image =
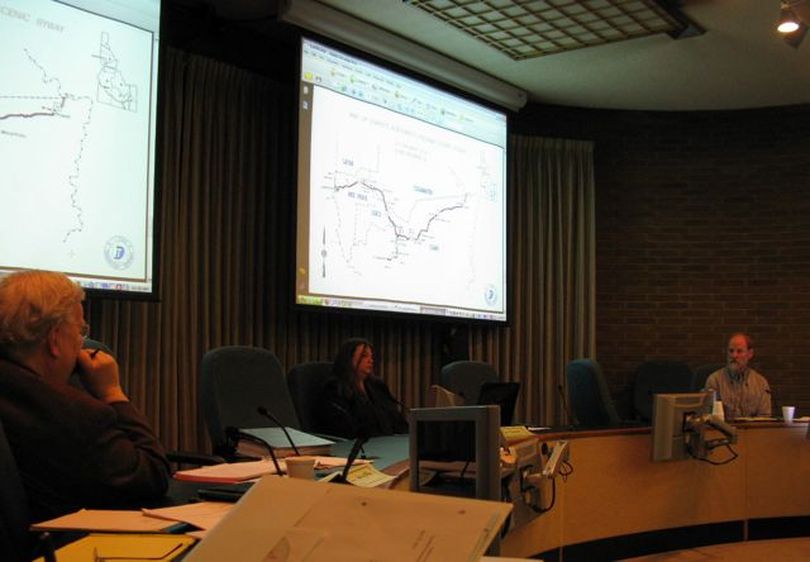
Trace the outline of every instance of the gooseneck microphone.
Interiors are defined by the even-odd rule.
[[[348,457],[347,458],[347,462],[341,474],[333,479],[332,481],[338,483],[348,483],[348,475],[352,466],[356,460],[363,446],[368,440],[370,438],[363,436],[358,436],[354,441]]]
[[[574,426],[575,422],[573,414],[567,402],[564,389],[562,384],[558,384],[557,389],[561,400],[561,404],[568,419],[568,426]]]
[[[234,443],[234,449],[240,440],[252,441],[265,447],[268,451],[276,471],[279,476],[283,476],[284,473],[281,469],[279,464],[273,447],[268,442],[261,438],[241,431],[237,428],[233,427],[226,427],[225,429],[226,437],[229,443]]]
[[[277,417],[270,413],[266,408],[262,406],[257,406],[257,412],[261,415],[266,417],[276,424],[283,432],[291,446],[296,456],[300,456],[300,453],[291,437],[286,428],[280,421]]]

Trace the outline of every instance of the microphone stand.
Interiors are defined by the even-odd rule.
[[[572,411],[571,411],[567,402],[563,386],[562,384],[558,384],[557,388],[561,401],[562,406],[566,415],[568,419],[568,427],[575,427],[574,417]]]
[[[283,432],[291,446],[296,456],[300,456],[300,453],[291,437],[286,428],[280,421],[263,406],[257,407],[257,412],[261,415],[268,418],[278,426]]]
[[[281,469],[273,447],[265,440],[250,434],[245,433],[234,427],[227,427],[225,430],[228,439],[233,441],[235,443],[242,439],[260,444],[267,448],[272,461],[277,473],[280,477],[284,475],[284,473]]]
[[[347,478],[351,468],[363,447],[363,445],[368,441],[368,437],[357,437],[354,442],[347,459],[347,462],[341,474],[333,479],[332,481],[338,483],[346,483],[348,482]]]

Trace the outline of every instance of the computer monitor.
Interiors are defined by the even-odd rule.
[[[500,409],[500,426],[508,426],[512,425],[518,395],[520,388],[520,383],[516,382],[484,382],[481,387],[478,400],[478,405],[497,405]]]
[[[652,441],[651,459],[655,462],[686,459],[690,456],[689,451],[690,446],[694,447],[699,436],[690,426],[692,420],[711,413],[713,400],[711,392],[696,392],[694,393],[680,393],[658,394],[654,395],[653,410]]]
[[[477,405],[440,408],[419,408],[410,410],[410,490],[442,494],[469,495],[479,499],[500,501],[500,458],[499,454],[500,436],[500,409],[493,405]],[[456,485],[462,481],[458,474],[451,480],[436,478],[428,484],[420,482],[420,470],[427,462],[432,468],[441,463],[461,465],[461,472],[470,475],[469,482],[474,482],[474,494],[471,486]]]

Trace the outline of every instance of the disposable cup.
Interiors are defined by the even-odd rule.
[[[795,410],[795,406],[782,406],[782,417],[785,423],[792,423],[794,418]]]
[[[288,475],[292,478],[310,479],[310,480],[314,479],[314,468],[316,457],[312,456],[296,456],[284,458]]]

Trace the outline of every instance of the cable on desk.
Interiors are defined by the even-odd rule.
[[[694,454],[691,448],[688,448],[688,451],[691,457],[695,459],[715,466],[719,466],[727,464],[733,461],[738,458],[738,454],[736,452],[729,443],[724,445],[732,455],[731,457],[719,462],[713,461],[708,458],[701,457]]]

